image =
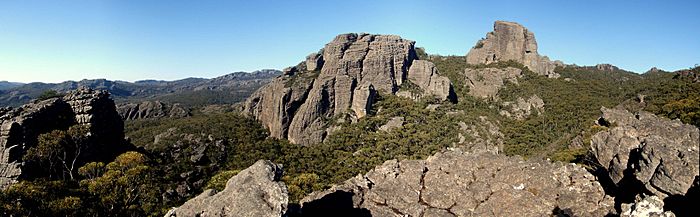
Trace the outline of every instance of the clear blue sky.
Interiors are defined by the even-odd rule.
[[[162,79],[168,80],[189,77],[213,77],[232,72],[271,68],[281,69],[298,63],[308,54],[317,50],[339,33],[362,32],[400,35],[405,38],[417,41],[417,46],[425,47],[430,54],[462,55],[491,29],[495,20],[517,21],[536,33],[540,53],[565,62],[586,65],[612,63],[624,69],[643,72],[653,66],[668,70],[687,68],[700,63],[700,1],[483,1],[390,1],[386,0],[360,1],[267,1],[263,0],[233,1],[76,0],[56,1],[0,0],[0,80],[54,82],[87,78],[103,78],[119,80]]]

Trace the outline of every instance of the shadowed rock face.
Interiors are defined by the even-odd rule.
[[[139,103],[130,103],[120,104],[117,109],[122,119],[127,120],[149,119],[154,118],[158,118],[169,117],[171,118],[186,117],[190,115],[189,109],[185,108],[178,103],[174,104],[168,104],[158,101],[144,101]]]
[[[545,56],[540,56],[537,51],[537,43],[533,33],[518,23],[503,21],[496,21],[494,25],[494,31],[487,33],[486,38],[478,41],[476,45],[467,53],[467,63],[472,64],[487,64],[504,61],[512,60],[521,63],[526,66],[532,71],[538,74],[554,78],[559,77],[559,75],[553,71],[559,63],[551,61]]]
[[[167,213],[165,217],[215,216],[220,216],[231,217],[235,216],[266,217],[277,217],[282,216],[287,212],[288,194],[286,185],[280,181],[282,174],[282,169],[280,165],[276,165],[269,161],[261,160],[250,167],[242,171],[230,179],[228,181],[224,190],[218,193],[214,189],[207,190],[198,196],[188,201],[178,208],[174,208]]]
[[[525,161],[517,157],[509,157],[487,153],[475,154],[464,153],[458,150],[453,150],[434,155],[426,160],[387,161],[366,174],[351,179],[326,191],[313,193],[302,200],[302,216],[311,213],[317,216],[331,216],[335,213],[331,207],[323,207],[322,204],[337,205],[327,200],[335,195],[344,195],[343,206],[352,205],[351,211],[360,212],[368,212],[374,216],[548,216],[554,212],[567,213],[577,216],[603,216],[613,211],[613,199],[606,196],[601,186],[596,181],[594,176],[581,167],[569,164],[553,163],[542,161]]]
[[[628,193],[650,193],[662,199],[671,196],[682,196],[687,193],[700,173],[699,164],[700,159],[699,145],[700,147],[699,131],[696,127],[682,123],[678,120],[670,120],[645,112],[634,114],[622,109],[610,109],[602,108],[603,115],[597,122],[601,125],[611,127],[610,129],[596,134],[591,138],[591,149],[598,162],[605,170],[606,174],[617,187]]]
[[[123,143],[123,123],[115,108],[114,102],[110,99],[108,91],[98,91],[82,88],[71,92],[62,98],[54,98],[30,103],[15,109],[8,108],[0,110],[0,188],[4,188],[10,184],[16,182],[18,178],[34,176],[22,161],[22,157],[28,149],[37,145],[37,139],[39,135],[54,130],[64,130],[75,124],[87,126],[90,133],[90,144],[94,144],[84,153],[88,159],[109,159],[124,151],[126,148]]]
[[[392,35],[342,34],[326,45],[320,52],[309,55],[306,61],[298,66],[286,70],[285,74],[259,90],[246,101],[244,108],[245,112],[260,121],[269,129],[272,137],[285,138],[294,143],[308,145],[322,142],[327,135],[328,121],[338,115],[349,113],[355,118],[364,117],[371,108],[375,94],[396,94],[400,86],[408,80],[416,82],[426,95],[433,95],[446,100],[454,95],[449,79],[438,75],[434,65],[426,61],[418,61],[414,47],[415,42]],[[411,69],[413,63],[419,68]]]

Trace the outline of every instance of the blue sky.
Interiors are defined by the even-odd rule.
[[[565,62],[583,65],[611,63],[628,70],[643,72],[654,66],[668,70],[684,69],[700,63],[700,1],[410,1],[375,0],[371,1],[268,1],[264,0],[226,1],[84,0],[49,1],[19,0],[0,0],[0,80],[55,82],[88,78],[104,78],[118,80],[164,79],[169,80],[190,77],[213,77],[236,71],[248,71],[267,68],[279,69],[296,64],[308,54],[321,48],[337,34],[351,32],[363,32],[398,35],[412,40],[432,54],[462,55],[491,29],[495,19],[520,22],[536,34],[540,53]]]

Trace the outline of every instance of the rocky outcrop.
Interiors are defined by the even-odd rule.
[[[75,124],[86,126],[90,134],[90,144],[94,145],[87,148],[82,154],[88,159],[95,161],[109,159],[124,151],[126,147],[123,143],[123,122],[116,111],[114,102],[110,99],[108,91],[98,91],[90,89],[81,88],[61,97],[32,102],[15,109],[0,109],[0,189],[24,177],[34,177],[46,174],[33,174],[33,170],[22,162],[22,157],[28,149],[37,145],[37,139],[39,135],[56,129],[64,130]]]
[[[518,120],[523,120],[533,114],[539,115],[544,112],[544,104],[543,100],[536,95],[533,95],[526,100],[520,97],[514,102],[503,102],[502,105],[505,109],[500,111],[501,115]]]
[[[178,118],[190,116],[190,110],[178,103],[172,104],[168,104],[158,101],[143,101],[139,103],[129,103],[121,104],[117,106],[117,110],[121,117],[125,120],[134,120],[143,119],[162,118],[166,117],[173,118]]]
[[[415,61],[417,57],[413,42],[393,35],[343,34],[338,36],[317,53],[309,55],[304,62],[285,71],[284,75],[257,91],[244,105],[244,112],[258,120],[269,129],[273,137],[288,139],[292,143],[308,145],[322,142],[331,130],[327,130],[332,119],[341,115],[350,114],[352,121],[368,115],[377,94],[396,94],[400,87],[410,81],[420,88],[420,97],[432,95],[442,99],[455,99],[451,83],[446,77],[440,76],[432,63],[425,61]]]
[[[188,201],[181,206],[171,210],[164,216],[169,217],[212,216],[224,216],[228,217],[239,216],[244,216],[277,217],[282,216],[287,212],[288,194],[286,185],[280,181],[282,174],[282,169],[280,165],[276,165],[269,161],[261,160],[250,167],[240,172],[236,175],[229,179],[224,190],[218,193],[212,189],[207,190],[198,196]]]
[[[469,94],[475,97],[481,98],[496,99],[498,91],[508,82],[518,84],[518,80],[517,79],[523,76],[521,69],[510,67],[505,68],[482,68],[478,69],[466,68],[465,73],[466,80],[465,84],[469,89]]]
[[[634,203],[626,204],[622,204],[622,210],[621,217],[658,217],[673,217],[676,215],[669,211],[664,211],[664,202],[656,196],[648,196],[644,198],[637,197]]]
[[[602,71],[607,71],[614,72],[612,71],[617,71],[621,70],[617,67],[611,64],[597,64],[596,66],[595,64],[595,69]]]
[[[483,152],[495,154],[499,154],[503,149],[504,134],[500,132],[500,128],[497,126],[498,122],[493,122],[484,116],[479,116],[478,123],[467,124],[467,123],[461,121],[457,123],[459,128],[458,137],[458,141],[455,145],[465,151],[472,153],[481,153]]]
[[[433,63],[425,60],[414,60],[408,73],[408,80],[417,86],[420,90],[415,98],[421,98],[427,96],[432,96],[440,100],[456,102],[457,99],[451,81],[446,76],[440,76],[437,69]]]
[[[510,157],[486,153],[478,154],[466,154],[456,149],[437,154],[425,160],[390,160],[367,173],[348,180],[342,184],[325,191],[313,193],[302,200],[301,214],[311,216],[332,216],[338,213],[350,214],[354,216],[546,216],[554,214],[565,214],[569,216],[603,216],[614,211],[612,198],[605,195],[603,189],[594,176],[581,167],[571,164],[552,163],[543,161],[525,161],[518,157]]]
[[[613,109],[601,108],[603,115],[597,122],[600,126],[611,127],[607,130],[596,134],[591,138],[591,150],[598,162],[605,170],[605,174],[613,183],[617,187],[628,193],[650,193],[658,197],[662,200],[670,196],[682,196],[687,193],[700,173],[699,164],[700,159],[699,145],[700,147],[699,131],[696,127],[682,123],[678,120],[670,120],[658,117],[650,113],[644,112],[633,114],[623,109]]]
[[[526,66],[532,71],[538,74],[554,78],[560,76],[553,70],[562,63],[551,61],[545,56],[540,56],[537,51],[537,43],[533,33],[518,23],[503,21],[496,21],[494,25],[494,31],[487,33],[486,38],[478,41],[476,45],[467,53],[467,63],[472,64],[487,64],[506,61],[515,61],[521,63]]]
[[[379,127],[379,129],[380,131],[389,132],[394,129],[400,127],[402,127],[404,124],[404,117],[394,117],[388,120],[387,123]]]

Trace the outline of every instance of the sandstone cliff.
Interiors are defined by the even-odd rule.
[[[188,108],[183,107],[180,103],[170,104],[159,101],[143,101],[139,103],[127,103],[121,104],[117,106],[117,110],[121,117],[125,120],[150,119],[155,118],[162,118],[166,117],[173,118],[185,117],[190,116],[190,112]]]
[[[326,45],[320,52],[309,55],[306,61],[297,66],[285,70],[285,74],[259,90],[245,102],[244,112],[260,121],[270,130],[272,137],[285,138],[294,143],[307,145],[319,143],[327,136],[329,120],[341,115],[349,114],[355,119],[364,117],[371,110],[375,94],[396,94],[402,86],[412,83],[420,88],[417,98],[432,96],[445,100],[456,101],[451,82],[445,77],[439,75],[434,65],[430,62],[417,60],[414,42],[392,35],[350,34],[342,34]]]
[[[467,63],[472,64],[488,64],[498,62],[511,60],[521,63],[526,66],[532,71],[538,74],[554,78],[559,77],[554,71],[557,65],[562,65],[558,62],[551,61],[545,56],[539,56],[537,49],[537,43],[535,39],[534,33],[517,23],[504,21],[496,21],[494,25],[494,31],[487,33],[486,38],[479,40],[475,46],[467,53]]]
[[[62,98],[54,98],[38,101],[13,109],[8,108],[0,109],[0,189],[12,183],[16,182],[18,178],[34,176],[22,161],[22,157],[27,150],[37,144],[37,137],[41,134],[58,129],[66,130],[69,126],[77,124],[86,126],[90,133],[92,147],[87,147],[97,155],[88,157],[96,159],[109,159],[125,149],[123,142],[124,137],[122,120],[116,111],[114,102],[109,98],[109,93],[105,91],[98,91],[83,88],[70,92]]]

